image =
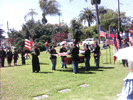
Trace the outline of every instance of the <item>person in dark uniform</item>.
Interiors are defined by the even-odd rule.
[[[60,48],[60,53],[67,52],[66,47],[65,49],[65,44],[62,44],[62,48]],[[65,63],[64,60],[64,58],[67,56],[61,56],[62,66],[61,68],[65,67],[66,68],[67,68]]]
[[[123,48],[129,47],[129,44],[128,44],[126,39],[123,39],[122,49]],[[126,63],[126,67],[128,67],[128,61],[126,60],[122,60],[123,66],[124,68]]]
[[[8,66],[11,66],[12,58],[13,56],[11,48],[9,46],[9,51],[7,52],[7,56]]]
[[[88,71],[90,68],[90,51],[88,47],[88,45],[86,45],[85,49],[85,53],[82,54],[85,55],[85,71]]]
[[[1,66],[4,67],[4,65],[6,54],[5,50],[4,50],[2,46],[1,55]]]
[[[18,55],[17,49],[15,48],[13,53],[14,61],[14,66],[17,66],[17,61],[19,56]]]
[[[52,46],[52,48],[49,53],[50,53],[51,56],[50,57],[52,64],[52,70],[56,70],[56,63],[57,57],[53,54],[57,54],[55,48],[55,46]]]
[[[25,65],[25,53],[22,49],[21,51],[21,55],[22,65]]]
[[[93,53],[94,51],[94,57],[96,65],[96,68],[99,68],[99,64],[100,54],[100,48],[97,42],[94,43],[94,48]]]
[[[72,49],[71,49],[69,54],[71,54],[72,62],[73,72],[74,74],[79,73],[78,67],[79,55],[79,49],[74,42],[73,47]]]
[[[38,55],[39,57],[40,53],[37,47],[36,46],[35,44],[34,47],[33,47],[31,55],[32,55],[32,68],[33,72],[37,71],[38,73],[40,70],[40,65]]]

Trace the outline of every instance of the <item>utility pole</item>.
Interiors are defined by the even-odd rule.
[[[118,31],[120,34],[120,5],[119,0],[118,1]]]

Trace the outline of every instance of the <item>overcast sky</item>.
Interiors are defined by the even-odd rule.
[[[39,7],[39,5],[38,0],[0,0],[0,22],[1,28],[5,30],[5,32],[7,32],[7,22],[8,20],[10,30],[12,28],[13,28],[17,30],[21,30],[21,27],[24,22],[25,24],[24,17],[30,10],[28,9],[35,9],[35,11],[39,14],[36,16],[34,16],[35,21],[43,19],[42,18],[42,13]],[[91,5],[90,0],[87,1],[89,2],[85,2],[85,0],[74,0],[70,2],[70,0],[57,0],[61,6],[60,8],[61,10],[62,15],[61,17],[61,21],[63,21],[68,25],[70,25],[70,21],[74,18],[78,18],[78,16],[81,10],[83,10],[83,8],[90,8],[95,9],[94,5]],[[126,12],[126,16],[133,17],[133,0],[120,0],[120,11],[125,12]],[[105,8],[109,8],[115,10],[113,11],[117,11],[118,7],[118,0],[101,0],[101,2],[100,6],[105,6]],[[59,22],[59,17],[57,16],[46,16],[48,23],[54,24],[58,24]],[[7,36],[6,33],[4,35]],[[87,25],[86,23],[85,25]],[[30,17],[29,18],[30,20]]]

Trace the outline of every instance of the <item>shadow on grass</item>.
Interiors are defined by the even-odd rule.
[[[92,71],[105,71],[101,69],[114,69],[114,67],[99,67],[97,70],[96,66],[91,66],[89,71],[85,71],[85,67],[83,66],[79,66],[79,73],[77,74],[97,74],[94,72],[89,72]],[[73,68],[69,68],[65,69],[58,69],[55,71],[67,72],[71,72],[72,73],[73,72]]]
[[[54,72],[37,72],[43,74],[53,73]]]
[[[50,65],[47,63],[39,63],[42,65]]]
[[[81,67],[83,68],[79,68],[79,73],[77,74],[97,74],[94,72],[90,72],[90,69],[89,71],[85,71],[85,68]],[[68,72],[73,73],[73,68],[67,68],[65,69],[57,69],[56,71],[64,72]]]

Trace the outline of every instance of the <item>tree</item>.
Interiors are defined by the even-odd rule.
[[[50,1],[46,0],[41,0],[39,1],[40,7],[43,13],[42,14],[43,18],[42,19],[42,23],[45,24],[47,23],[47,19],[46,18],[47,15],[57,15],[61,12],[60,11],[58,8],[60,7],[59,3],[55,0],[48,0]]]
[[[91,0],[91,4],[94,5],[95,5],[96,10],[97,22],[97,26],[98,34],[99,43],[100,45],[100,40],[99,27],[99,23],[100,25],[99,20],[98,8],[98,4],[102,3],[101,2],[101,0]]]
[[[56,42],[60,42],[65,40],[66,38],[67,40],[67,33],[62,32],[64,33],[59,34],[61,33],[58,33],[53,36],[53,40]]]
[[[118,29],[118,12],[112,10],[108,10],[108,12],[106,14],[102,15],[101,14],[100,21],[100,25],[107,31],[109,28],[110,25],[113,29],[117,30],[115,29]],[[124,30],[128,30],[131,20],[130,22],[130,18],[126,17],[124,12],[121,12],[120,14],[121,18],[120,19],[121,27],[121,31]]]
[[[107,9],[103,6],[100,6],[98,10],[98,12],[99,16],[103,15],[107,13],[109,9]]]
[[[77,39],[74,37],[78,37],[76,35],[77,31],[79,34],[78,30],[79,32],[82,27],[83,27],[80,21],[75,20],[77,19],[73,19],[72,18],[71,23],[70,31],[73,38],[74,40],[74,38]],[[80,32],[80,33],[81,33],[82,32]]]
[[[92,9],[88,9],[88,6],[86,9],[85,7],[83,12],[83,9],[80,14],[79,15],[80,18],[79,18],[81,22],[84,20],[84,24],[87,20],[89,28],[90,26],[90,24],[94,22],[95,15],[94,14],[93,10]]]
[[[27,17],[30,16],[32,17],[32,21],[34,21],[33,17],[34,15],[38,15],[38,13],[33,10],[35,9],[30,9],[31,11],[26,14],[24,18],[26,22]]]

